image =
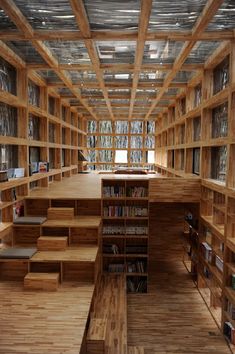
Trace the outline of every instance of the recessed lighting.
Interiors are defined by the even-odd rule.
[[[42,25],[45,26],[46,24],[46,22],[44,21],[42,21]]]

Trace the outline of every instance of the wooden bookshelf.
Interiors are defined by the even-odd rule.
[[[149,222],[149,202],[148,198],[149,192],[149,182],[147,179],[143,180],[134,178],[128,179],[118,177],[109,179],[102,179],[102,202],[101,210],[103,222],[102,221],[103,268],[105,272],[116,273],[122,273],[126,274],[127,284],[127,291],[132,292],[147,292],[148,268],[148,244]]]

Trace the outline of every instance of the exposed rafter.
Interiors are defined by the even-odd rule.
[[[138,86],[139,76],[140,71],[144,53],[145,41],[146,35],[148,28],[149,20],[151,12],[152,4],[152,0],[142,0],[141,3],[141,12],[139,21],[138,32],[138,37],[135,56],[134,71],[132,83],[131,99],[130,102],[129,117],[127,118],[131,119],[132,117],[135,100],[136,92]]]

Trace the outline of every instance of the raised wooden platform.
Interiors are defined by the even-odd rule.
[[[101,217],[95,216],[79,216],[69,220],[71,219],[67,219],[47,220],[48,221],[44,222],[43,227],[53,227],[51,228],[60,227],[81,228],[98,228],[100,225],[101,221]]]
[[[63,219],[67,220],[75,218],[74,217],[74,208],[65,208],[58,207],[54,208],[48,208],[47,212],[47,216],[48,220],[56,220]]]
[[[75,248],[70,247],[63,251],[39,251],[32,257],[30,261],[33,262],[55,262],[53,261],[62,262],[95,262],[97,255],[98,251],[98,247],[96,246],[91,246],[93,245],[86,247],[88,246],[74,247]]]
[[[59,281],[59,273],[29,273],[25,276],[24,281],[24,287],[25,289],[36,290],[55,291],[58,289]]]

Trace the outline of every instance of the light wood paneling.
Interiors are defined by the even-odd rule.
[[[182,202],[180,203],[187,202],[200,202],[200,179],[196,178],[195,179],[177,178],[158,178],[154,179],[150,179],[149,188],[150,202]]]

